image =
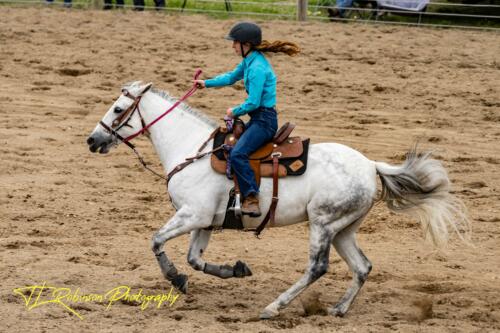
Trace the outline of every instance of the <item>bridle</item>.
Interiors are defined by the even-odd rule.
[[[109,133],[132,148],[134,146],[129,141],[138,136],[144,133],[152,126],[177,107],[181,103],[189,97],[196,91],[198,87],[196,83],[194,83],[190,90],[181,98],[177,101],[167,110],[150,123],[146,125],[144,120],[140,112],[140,103],[142,96],[145,92],[145,91],[139,96],[134,96],[125,89],[122,90],[123,95],[133,100],[134,101],[129,108],[113,121],[111,127],[106,124],[101,120],[99,124],[105,128]],[[137,110],[141,120],[142,128],[137,132],[125,138],[117,133],[122,127],[127,126],[135,110]],[[202,72],[201,68],[196,70],[194,77],[194,80],[198,79]]]
[[[144,133],[146,126],[144,119],[141,114],[139,105],[142,97],[142,95],[136,97],[131,94],[128,90],[124,89],[122,91],[123,95],[133,100],[132,105],[123,112],[112,122],[110,127],[101,120],[99,123],[107,132],[111,134],[114,139],[113,141],[117,144],[117,139],[124,143],[132,149],[134,150],[135,146],[129,142],[131,136],[124,138],[117,132],[125,126],[131,126],[128,124],[131,119],[136,109],[140,118],[142,127],[139,133]]]
[[[216,131],[213,132],[208,140],[204,142],[194,157],[186,158],[186,161],[177,166],[165,177],[148,167],[146,163],[135,147],[130,141],[131,140],[136,137],[147,132],[149,134],[148,129],[177,107],[181,103],[193,94],[198,89],[198,85],[194,83],[190,90],[181,98],[177,101],[167,110],[150,123],[146,125],[146,124],[140,110],[140,101],[145,91],[139,96],[135,96],[125,89],[121,90],[123,95],[133,100],[132,105],[123,112],[112,122],[110,127],[101,120],[99,123],[106,131],[112,135],[114,144],[118,144],[118,140],[124,143],[130,148],[132,149],[143,166],[154,174],[168,182],[173,175],[180,171],[185,167],[200,158],[201,158],[214,151],[201,154],[201,152],[206,146],[209,140],[215,136]],[[125,126],[131,126],[128,124],[136,110],[141,120],[142,128],[137,132],[125,138],[118,133],[119,130]],[[198,79],[202,72],[199,68],[195,73],[194,80]]]

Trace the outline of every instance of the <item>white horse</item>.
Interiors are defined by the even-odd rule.
[[[449,179],[442,165],[427,154],[416,154],[415,150],[410,151],[405,162],[399,166],[392,166],[382,162],[371,161],[360,153],[344,145],[333,143],[319,143],[310,146],[306,173],[301,176],[283,178],[278,185],[280,195],[275,222],[268,227],[281,227],[309,220],[310,230],[310,251],[309,264],[302,278],[265,308],[259,316],[263,319],[274,317],[307,287],[327,272],[331,244],[346,262],[353,274],[352,284],[338,303],[329,309],[330,314],[340,316],[345,315],[373,267],[356,243],[355,233],[377,198],[377,174],[383,186],[381,198],[392,211],[407,213],[420,219],[426,237],[438,245],[447,243],[450,228],[460,234],[462,227],[468,232],[469,222],[460,202],[449,193]],[[187,260],[194,269],[223,278],[247,276],[253,274],[244,262],[238,261],[234,266],[209,263],[202,259],[211,235],[211,227],[221,227],[225,215],[229,191],[234,184],[223,175],[216,173],[211,167],[209,158],[201,158],[172,177],[168,185],[168,193],[177,212],[152,238],[152,249],[157,259],[164,277],[182,292],[187,292],[187,275],[180,274],[162,249],[166,241],[191,232],[190,246]],[[107,153],[112,146],[121,143],[120,139],[104,127],[113,127],[121,137],[126,137],[141,130],[144,125],[152,122],[176,101],[166,93],[151,88],[152,84],[135,82],[124,87],[123,93],[114,103],[102,119],[103,124],[98,124],[87,140],[91,152]],[[148,135],[156,150],[167,174],[188,157],[192,157],[218,124],[201,113],[181,104],[150,128]],[[266,210],[271,204],[272,180],[263,178],[260,189],[261,209]],[[256,228],[263,218],[243,217],[244,228]],[[142,98],[136,99],[138,107],[133,106],[134,96]],[[205,150],[211,150],[212,141]]]

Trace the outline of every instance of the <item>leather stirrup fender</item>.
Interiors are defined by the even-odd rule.
[[[260,234],[266,225],[270,221],[273,225],[275,218],[275,213],[279,198],[278,197],[278,170],[280,153],[272,153],[273,161],[273,187],[272,202],[269,210],[260,225],[255,229],[255,235],[258,239]]]

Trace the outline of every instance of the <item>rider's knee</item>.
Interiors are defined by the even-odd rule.
[[[244,161],[245,157],[242,155],[235,154],[231,154],[230,157],[230,161],[232,166],[237,165]]]
[[[232,150],[230,154],[230,159],[232,163],[238,162],[243,160],[248,159],[248,154],[243,151],[239,149],[236,148]]]

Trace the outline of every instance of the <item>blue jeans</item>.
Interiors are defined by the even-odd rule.
[[[246,125],[246,129],[230,153],[230,158],[231,164],[237,178],[239,187],[244,198],[252,194],[256,194],[260,191],[256,182],[254,173],[249,164],[249,156],[267,142],[272,140],[277,130],[277,114],[275,108],[266,108],[262,107],[249,113],[251,119]]]
[[[345,9],[343,8],[347,8],[352,7],[353,1],[354,0],[336,0],[336,8],[340,9],[339,10],[340,15],[343,16]]]

